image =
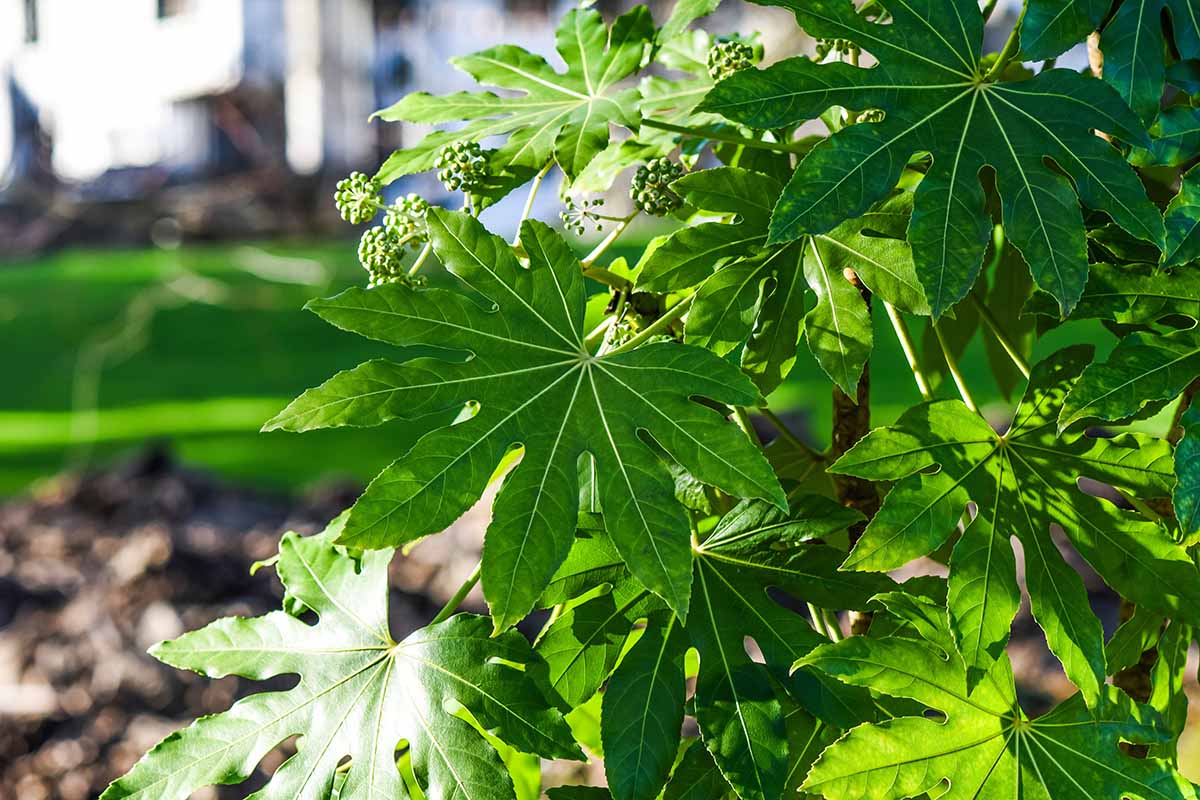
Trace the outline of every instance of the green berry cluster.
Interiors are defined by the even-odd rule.
[[[489,175],[488,161],[481,146],[476,142],[461,140],[443,147],[437,155],[433,165],[439,170],[438,178],[448,190],[470,192],[482,189]]]
[[[671,183],[684,175],[684,167],[666,158],[656,158],[639,167],[633,179],[630,196],[641,211],[654,216],[664,216],[682,207],[682,199],[669,188]]]
[[[427,217],[431,205],[424,199],[413,192],[404,197],[397,198],[385,214],[383,227],[391,236],[399,242],[407,244],[415,250],[428,241]]]
[[[356,171],[336,184],[335,203],[342,218],[353,224],[361,224],[370,220],[376,213],[382,202],[380,194],[381,188],[380,181],[376,178]]]
[[[407,276],[402,267],[404,247],[387,229],[380,225],[369,229],[362,234],[358,250],[359,261],[369,274],[369,287],[406,280]]]
[[[719,82],[741,71],[751,68],[756,62],[756,53],[753,47],[743,42],[734,40],[716,42],[710,48],[707,55],[707,71],[712,79]]]
[[[601,231],[603,226],[598,212],[605,202],[603,198],[578,201],[568,196],[565,200],[565,209],[560,213],[560,217],[566,229],[574,231],[578,235],[583,235],[588,225],[595,224],[596,231]]]
[[[868,109],[859,114],[856,121],[860,123],[875,123],[882,122],[886,116],[882,109]]]

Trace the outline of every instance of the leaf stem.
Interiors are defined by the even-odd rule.
[[[833,642],[841,641],[844,637],[836,612],[828,609],[820,609],[824,619],[826,628]]]
[[[1026,380],[1030,379],[1031,367],[1016,347],[986,304],[982,302],[976,293],[972,290],[970,297],[984,322]]]
[[[981,10],[982,17],[985,22],[989,20],[997,5],[998,0],[989,0]]]
[[[634,349],[665,330],[689,310],[695,298],[694,292],[672,307],[653,323],[628,341],[613,350],[609,351],[608,355],[613,355]]]
[[[432,252],[432,242],[427,242],[418,255],[408,272],[409,277],[414,277],[427,260]]]
[[[990,81],[998,76],[1019,51],[1021,28],[1028,4],[1026,1],[1005,44],[999,53],[995,62],[983,77],[983,81]]]
[[[642,118],[642,126],[710,140],[730,143],[752,148],[781,152],[805,154],[811,149],[811,144],[800,142],[768,142],[722,131],[677,125],[650,118]]]
[[[806,604],[812,626],[816,632],[832,640],[832,635],[826,626],[824,617],[820,610],[812,603],[808,602]]]
[[[520,228],[524,221],[530,217],[534,203],[543,180],[553,166],[555,161],[551,160],[539,171],[533,179],[520,217],[517,224],[517,232],[512,243],[514,247],[519,243],[520,233]]]
[[[939,326],[934,322],[933,329],[949,371],[964,403],[972,411],[978,413],[979,409],[973,400],[966,385],[965,380],[960,371],[948,344]]]
[[[622,218],[613,229],[581,262],[585,268],[589,267],[623,234],[630,224],[638,215],[640,211],[635,211],[628,216]]]
[[[598,267],[591,266],[585,268],[582,273],[586,277],[606,285],[615,290],[625,290],[630,286],[630,282],[625,278],[609,270]]]
[[[917,360],[915,344],[904,320],[900,315],[897,309],[889,302],[883,301],[885,309],[890,320],[915,382],[923,400],[928,401],[934,399],[929,382]]]
[[[454,614],[458,608],[480,580],[481,574],[482,562],[479,562],[472,572],[455,593],[447,602],[429,624],[433,625],[444,621]]]

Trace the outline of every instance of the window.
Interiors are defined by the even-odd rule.
[[[38,17],[37,0],[25,0],[24,5],[25,39],[26,43],[35,43],[38,39]]]

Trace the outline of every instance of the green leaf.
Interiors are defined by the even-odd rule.
[[[717,9],[722,0],[677,0],[670,15],[659,33],[659,40],[664,41],[669,41],[685,31],[688,26],[697,19],[708,15]]]
[[[1080,476],[1115,485],[1139,496],[1166,496],[1174,480],[1168,444],[1132,434],[1113,439],[1055,438],[1055,422],[1068,389],[1090,359],[1090,347],[1067,348],[1037,365],[1011,426],[1003,437],[957,400],[928,403],[908,411],[894,427],[873,431],[830,468],[834,472],[896,483],[847,560],[843,568],[881,571],[896,568],[943,545],[962,518],[966,526],[951,558],[949,602],[951,625],[974,687],[1001,656],[1018,600],[1010,536],[1021,540],[1025,556],[1027,585],[1034,615],[1045,632],[1050,647],[1089,703],[1096,703],[1105,674],[1102,633],[1078,574],[1069,568],[1050,537],[1052,527],[1061,528],[1076,549],[1112,588],[1140,605],[1189,620],[1200,618],[1200,575],[1188,555],[1160,527],[1079,489]],[[963,515],[971,501],[979,508],[973,520]]]
[[[1174,106],[1163,110],[1150,130],[1153,140],[1148,148],[1135,148],[1130,155],[1130,163],[1136,166],[1180,166],[1189,161],[1200,148],[1200,109],[1187,106]]]
[[[755,405],[761,400],[750,382],[733,366],[698,348],[664,342],[598,358],[584,349],[584,283],[579,262],[562,238],[540,222],[526,221],[520,239],[532,266],[523,269],[507,244],[466,214],[436,210],[428,218],[434,252],[451,273],[489,300],[486,306],[457,291],[391,285],[366,291],[354,289],[309,307],[336,326],[399,346],[422,344],[444,348],[447,356],[413,359],[402,364],[371,361],[306,392],[266,426],[291,430],[412,419],[437,410],[469,408],[468,419],[430,432],[372,482],[353,508],[339,542],[361,548],[398,546],[446,528],[479,498],[505,454],[518,444],[524,448],[520,464],[507,476],[495,502],[483,552],[483,589],[500,631],[526,615],[571,548],[579,509],[579,461],[585,455],[595,462],[596,490],[608,533],[636,577],[683,616],[687,611],[691,580],[688,516],[675,499],[671,471],[639,434],[644,432],[697,478],[736,496],[763,498],[785,506],[782,490],[761,451],[732,423],[692,398],[702,397],[733,405]]]
[[[844,729],[873,715],[868,696],[831,690],[825,678],[807,671],[788,676],[791,662],[823,640],[804,619],[770,598],[768,589],[775,588],[827,608],[863,608],[872,595],[895,586],[887,577],[838,572],[844,552],[815,541],[840,533],[862,517],[818,496],[798,495],[787,513],[760,501],[743,501],[696,544],[694,559],[694,596],[687,624],[681,626],[667,610],[646,612],[648,627],[612,673],[603,701],[602,729],[609,783],[617,800],[645,800],[657,796],[674,762],[684,707],[683,657],[691,646],[701,654],[694,709],[704,741],[726,779],[748,798],[779,797],[789,776],[791,751],[783,706],[794,702],[821,720]],[[592,570],[601,570],[613,562],[600,548],[591,548]],[[746,652],[745,638],[754,639],[766,664],[755,663]],[[575,624],[559,616],[538,648],[544,650],[558,628]],[[608,643],[580,643],[578,648],[590,647],[598,660]],[[777,683],[787,695],[778,695],[772,684]]]
[[[1200,531],[1200,408],[1189,408],[1184,414],[1181,421],[1183,427],[1184,435],[1177,445],[1175,453],[1175,466],[1177,482],[1173,490],[1173,508],[1183,536],[1188,542],[1194,542],[1196,536]]]
[[[1171,316],[1184,316],[1200,322],[1200,264],[1181,266],[1169,271],[1160,270],[1149,264],[1123,266],[1104,263],[1092,264],[1089,282],[1084,294],[1072,315],[1073,319],[1105,319],[1124,324],[1147,325]],[[1026,304],[1025,313],[1058,317],[1057,304],[1048,293],[1036,292]]]
[[[975,0],[936,0],[892,7],[888,25],[868,21],[846,0],[759,0],[762,4],[789,7],[810,36],[853,40],[878,59],[879,64],[861,68],[842,63],[817,64],[806,58],[788,59],[761,71],[747,70],[717,85],[700,108],[754,127],[772,129],[813,119],[832,106],[882,109],[884,122],[851,124],[815,146],[801,163],[776,206],[770,229],[771,242],[827,232],[846,219],[858,216],[894,187],[911,155],[929,151],[934,163],[917,188],[909,235],[918,274],[935,317],[964,297],[977,277],[991,234],[979,172],[986,166],[994,168],[1007,238],[1022,252],[1037,284],[1057,297],[1063,314],[1071,312],[1087,281],[1086,235],[1078,203],[1104,212],[1137,237],[1157,244],[1163,237],[1161,218],[1132,170],[1113,146],[1092,133],[1103,130],[1133,144],[1149,144],[1139,120],[1106,83],[1065,69],[1052,69],[1016,83],[981,79],[982,18]],[[1048,167],[1051,158],[1067,176]]]
[[[1118,7],[1102,33],[1100,47],[1104,55],[1104,79],[1115,88],[1147,125],[1158,115],[1165,79],[1163,17],[1164,8],[1169,12],[1177,46],[1183,59],[1200,57],[1200,14],[1191,0],[1125,0]]]
[[[1178,621],[1169,621],[1157,645],[1158,656],[1151,668],[1151,692],[1147,704],[1161,715],[1165,729],[1170,733],[1169,741],[1155,745],[1151,750],[1151,754],[1164,758],[1173,763],[1179,762],[1176,752],[1179,738],[1187,724],[1188,698],[1184,688],[1184,674],[1188,659],[1188,653],[1193,637],[1193,628]]]
[[[653,292],[678,291],[701,283],[686,324],[686,340],[724,355],[746,342],[741,365],[765,394],[776,388],[792,368],[802,323],[812,353],[826,374],[851,396],[874,343],[869,310],[858,289],[845,276],[850,269],[870,288],[903,310],[929,314],[903,233],[909,209],[903,196],[832,231],[781,245],[766,246],[770,210],[782,187],[765,175],[732,166],[694,172],[672,184],[690,205],[705,211],[739,215],[735,223],[709,222],[678,230],[644,260],[638,286]],[[804,284],[818,297],[816,306],[804,314]]]
[[[1157,646],[1164,621],[1162,616],[1142,607],[1135,607],[1133,615],[1116,630],[1106,646],[1105,653],[1109,672],[1115,674],[1138,663],[1144,652]]]
[[[1162,336],[1133,334],[1122,340],[1103,363],[1093,363],[1086,368],[1065,399],[1058,420],[1059,429],[1063,430],[1080,420],[1095,419],[1110,421],[1121,420],[1148,411],[1155,411],[1178,396],[1200,373],[1200,335],[1194,328]]]
[[[1162,267],[1170,268],[1200,259],[1200,170],[1193,168],[1184,175],[1179,193],[1171,200],[1166,210],[1165,223],[1167,231],[1166,244],[1163,251]]]
[[[662,800],[722,800],[737,796],[722,775],[711,755],[701,741],[694,741],[689,746],[667,785]]]
[[[407,796],[395,759],[402,740],[425,795],[433,800],[461,797],[514,799],[514,788],[500,757],[470,723],[450,712],[450,703],[465,708],[482,727],[519,750],[548,757],[582,758],[562,717],[538,690],[532,676],[545,669],[524,638],[514,630],[492,638],[488,619],[464,614],[416,631],[397,643],[390,637],[386,575],[393,551],[368,552],[358,561],[333,544],[341,524],[335,523],[322,535],[306,538],[290,533],[283,537],[276,567],[288,595],[318,615],[312,626],[281,610],[256,618],[228,618],[155,647],[152,653],[163,662],[213,678],[236,675],[256,681],[291,673],[302,678],[294,689],[250,695],[224,713],[203,718],[166,738],[103,794],[104,799],[182,800],[204,786],[243,782],[263,757],[288,737],[301,735],[297,753],[279,767],[256,799],[321,800],[329,796],[341,761],[348,756],[350,763],[338,796],[343,799]]]
[[[615,798],[655,798],[663,787],[675,758],[683,719],[686,688],[684,658],[688,643],[677,617],[667,612],[651,618],[643,634],[624,657],[605,691],[601,721],[601,731],[606,755],[605,768],[611,792]]]
[[[537,645],[538,654],[547,662],[551,685],[571,708],[579,706],[596,693],[616,665],[623,651],[630,627],[651,608],[656,606],[649,593],[633,580],[618,581],[612,589],[562,612]]]
[[[632,129],[638,125],[636,88],[617,89],[619,83],[638,70],[655,29],[648,10],[641,5],[616,20],[609,32],[598,11],[575,9],[566,14],[556,34],[556,49],[568,68],[565,73],[556,72],[544,58],[515,45],[501,45],[451,62],[480,83],[506,90],[506,97],[489,92],[462,92],[438,98],[422,92],[412,94],[376,114],[384,120],[431,124],[467,122],[461,129],[430,133],[415,147],[395,152],[377,173],[385,183],[407,174],[432,168],[437,151],[447,143],[462,139],[477,141],[499,135],[508,136],[497,157],[509,165],[539,169],[553,158],[568,177],[576,176],[608,145],[610,124],[619,124]]]
[[[1021,56],[1024,61],[1043,60],[1057,56],[1085,39],[1099,24],[1111,5],[1110,0],[1028,0],[1022,20],[1020,35]]]
[[[802,789],[830,800],[896,800],[928,794],[942,798],[1034,798],[1085,797],[1091,800],[1122,800],[1127,797],[1179,800],[1196,797],[1190,783],[1164,760],[1131,758],[1121,747],[1122,742],[1161,743],[1171,737],[1159,715],[1111,686],[1102,687],[1098,703],[1090,711],[1077,694],[1045,715],[1030,720],[1018,705],[1008,657],[1001,658],[971,692],[965,691],[966,677],[962,665],[922,641],[896,637],[878,639],[855,636],[816,649],[799,663],[821,669],[847,683],[924,704],[942,717],[909,716],[858,727],[823,752],[804,783]]]

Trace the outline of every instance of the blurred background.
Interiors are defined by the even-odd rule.
[[[0,0],[0,800],[80,800],[94,796],[156,740],[192,717],[221,710],[250,687],[235,679],[210,682],[162,668],[143,654],[146,646],[227,614],[258,614],[279,604],[273,576],[248,577],[249,564],[271,555],[283,530],[315,531],[353,500],[367,480],[412,443],[403,423],[367,430],[259,434],[258,427],[299,392],[386,349],[327,326],[300,308],[307,299],[366,282],[354,254],[359,230],[340,221],[332,202],[334,183],[353,169],[371,173],[392,150],[416,143],[425,129],[368,121],[371,113],[418,89],[439,94],[472,86],[446,59],[507,41],[553,57],[554,24],[572,2],[525,0]],[[394,565],[396,630],[414,627],[427,619],[473,567],[487,516],[486,501],[445,536],[430,539]],[[792,377],[770,400],[801,435],[824,447],[831,385],[803,350]],[[729,0],[704,26],[716,33],[762,31],[768,61],[813,49],[786,13]],[[889,328],[877,332],[874,422],[887,423],[918,398]],[[1036,641],[1024,642],[1019,631],[1013,647],[1031,702],[1044,704],[1070,690]],[[962,359],[977,396],[1000,421],[1013,402],[991,376],[981,346]],[[433,202],[452,202],[435,178],[427,174],[396,183],[388,197],[415,191]],[[522,196],[488,209],[484,221],[499,234],[513,232]],[[1000,47],[1020,5],[1002,0],[988,28],[990,50]],[[1071,329],[1040,345],[1046,350],[1080,338],[1111,346],[1098,330]],[[634,257],[656,229],[634,229],[612,253]],[[560,206],[554,191],[542,191],[534,216],[555,223]],[[1093,578],[1096,605],[1115,623],[1115,602]],[[627,175],[609,199],[614,209],[626,200]],[[1082,66],[1087,55],[1078,51],[1059,60],[1059,66]],[[196,798],[241,797],[249,790],[210,791]],[[604,14],[618,13],[632,2],[597,2]],[[661,22],[672,3],[649,3]],[[287,748],[263,765],[268,773]]]

